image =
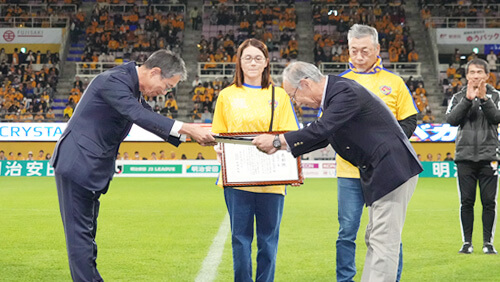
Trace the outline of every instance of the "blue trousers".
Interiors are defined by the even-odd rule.
[[[225,200],[230,218],[232,237],[234,280],[240,282],[252,281],[252,271],[251,248],[254,232],[254,217],[256,222],[257,244],[257,260],[256,281],[274,281],[279,235],[279,230],[283,212],[284,202],[284,196],[279,194],[265,193],[256,193],[225,187],[224,192]]]
[[[339,227],[338,238],[336,242],[336,269],[337,281],[352,281],[356,273],[355,256],[356,246],[355,242],[360,225],[360,221],[365,203],[361,186],[360,179],[352,178],[337,178],[338,194],[338,213]],[[397,277],[396,281],[400,281],[403,265],[403,250],[401,243],[400,250]]]
[[[102,192],[97,192],[91,191],[79,185],[67,178],[56,173],[55,176],[58,194],[60,210],[64,228],[70,269],[71,275],[74,282],[94,282],[103,280],[96,267],[97,247],[95,240],[97,227],[97,219],[100,205],[99,198]]]

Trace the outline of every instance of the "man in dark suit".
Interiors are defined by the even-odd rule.
[[[369,210],[369,220],[365,238],[368,249],[361,281],[396,281],[401,236],[408,203],[418,182],[418,175],[423,169],[409,141],[392,113],[382,100],[353,80],[335,76],[324,76],[312,63],[296,62],[289,65],[283,72],[283,87],[297,104],[322,109],[323,113],[322,117],[301,130],[278,135],[261,135],[255,138],[253,142],[261,151],[271,154],[280,149],[288,149],[295,157],[326,146],[330,144],[340,156],[359,168],[364,199]]]
[[[85,91],[66,129],[57,143],[51,161],[54,168],[61,213],[65,234],[71,274],[74,281],[103,281],[96,267],[97,246],[95,241],[100,195],[106,193],[115,170],[115,159],[121,143],[128,134],[133,123],[157,135],[177,147],[183,138],[188,135],[202,145],[213,145],[214,139],[210,132],[202,128],[170,119],[153,112],[142,96],[152,97],[165,93],[186,77],[186,70],[184,62],[178,55],[166,50],[159,50],[151,55],[145,63],[139,67],[133,62],[116,67],[95,77]]]

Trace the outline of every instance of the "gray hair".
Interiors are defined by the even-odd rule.
[[[356,38],[358,39],[363,38],[367,36],[370,36],[374,45],[378,45],[379,44],[378,37],[378,33],[376,29],[372,27],[365,25],[358,24],[354,24],[350,29],[348,32],[348,42],[350,42],[352,38]]]
[[[148,58],[144,64],[148,69],[153,69],[151,68],[157,67],[161,69],[161,74],[162,78],[170,78],[176,75],[180,75],[182,81],[187,80],[187,72],[184,60],[177,54],[171,51],[164,49],[162,49],[155,52]]]
[[[310,79],[315,82],[319,82],[325,77],[318,68],[314,65],[310,63],[298,61],[290,64],[284,69],[283,74],[283,81],[287,81],[292,87],[300,87],[299,83],[302,79],[306,78]]]

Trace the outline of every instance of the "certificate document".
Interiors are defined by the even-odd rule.
[[[290,184],[303,184],[303,178],[300,162],[300,158],[295,158],[291,153],[284,150],[280,150],[271,155],[260,152],[255,146],[227,143],[223,143],[222,146],[223,153],[222,158],[222,173],[224,186],[254,186],[267,185]]]

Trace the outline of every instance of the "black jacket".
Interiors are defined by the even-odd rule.
[[[491,161],[499,159],[498,150],[499,143],[498,136],[498,125],[500,122],[500,93],[491,86],[487,84],[487,100],[483,100],[476,98],[472,101],[466,98],[467,87],[465,87],[453,96],[446,113],[446,119],[448,123],[454,126],[459,126],[456,141],[456,150],[455,161]]]
[[[301,130],[283,134],[294,157],[325,147],[330,144],[339,155],[359,169],[364,198],[367,206],[371,206],[374,202],[393,191],[408,180],[423,170],[415,152],[407,137],[386,104],[377,96],[355,81],[346,78],[329,75],[325,94],[322,117]]]

